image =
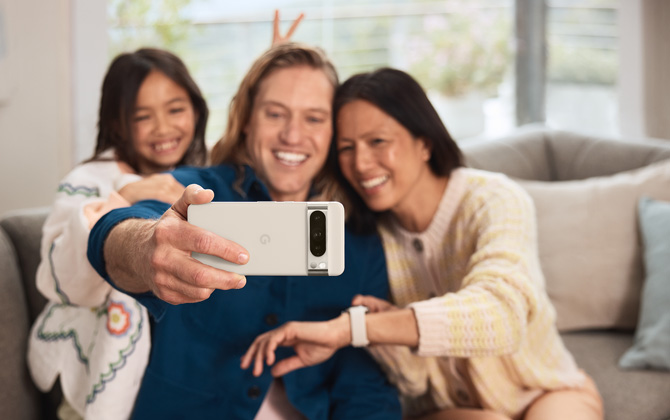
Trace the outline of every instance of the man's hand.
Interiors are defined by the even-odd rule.
[[[321,363],[329,359],[338,349],[351,343],[351,337],[349,315],[345,313],[329,321],[319,322],[289,322],[276,329],[263,334],[257,337],[242,358],[241,367],[246,370],[253,363],[253,375],[258,377],[262,374],[264,362],[269,366],[275,364],[275,352],[278,346],[292,346],[297,354],[277,362],[271,371],[273,376],[280,377],[292,371]]]
[[[279,10],[275,10],[273,25],[273,35],[272,46],[274,46],[285,42],[289,42],[291,38],[297,27],[304,17],[304,13],[301,13],[295,20],[292,24],[285,36],[282,36],[280,32],[280,23]]]
[[[242,288],[247,283],[244,276],[211,267],[192,258],[190,253],[195,252],[217,256],[233,263],[244,264],[249,260],[249,252],[240,245],[186,222],[187,207],[192,204],[203,204],[213,201],[213,192],[194,184],[187,187],[180,198],[163,215],[159,220],[129,219],[114,227],[105,242],[104,255],[108,273],[118,287],[129,292],[142,292],[151,291],[159,298],[171,304],[189,303],[202,301],[208,298],[215,289],[225,290]]]

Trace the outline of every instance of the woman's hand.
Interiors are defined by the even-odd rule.
[[[285,36],[282,36],[280,32],[280,25],[279,10],[275,10],[273,25],[273,35],[272,46],[274,46],[285,42],[289,42],[291,38],[297,27],[304,17],[304,13],[301,13],[292,24]]]
[[[345,313],[329,321],[319,322],[289,322],[276,329],[258,336],[251,345],[241,360],[241,367],[246,370],[253,363],[253,375],[258,376],[262,375],[264,361],[269,366],[274,365],[271,371],[273,376],[280,377],[294,370],[321,363],[329,359],[338,349],[351,344],[351,336],[349,314]],[[296,354],[280,361],[275,364],[275,350],[280,346],[290,346],[294,348]]]
[[[352,306],[356,306],[360,305],[368,307],[368,313],[373,313],[391,311],[400,309],[398,307],[385,300],[369,295],[356,295],[352,300]]]
[[[178,200],[184,191],[185,187],[181,184],[170,174],[152,174],[138,181],[132,182],[126,185],[118,191],[122,197],[132,204],[142,200],[153,199],[172,204]]]

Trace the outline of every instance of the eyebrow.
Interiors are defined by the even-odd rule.
[[[178,102],[187,102],[187,98],[180,97],[176,97],[166,102],[166,106],[167,104],[168,106]],[[150,108],[148,107],[135,107],[134,110],[137,111],[138,111]]]
[[[278,106],[287,109],[289,109],[289,107],[282,103],[277,101],[271,100],[265,100],[259,104],[259,106],[263,106],[270,105]],[[307,111],[320,112],[320,113],[329,114],[332,112],[328,110],[323,108],[317,107],[311,107],[313,108],[308,108]]]

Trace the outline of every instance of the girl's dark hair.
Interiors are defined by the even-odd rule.
[[[413,138],[422,138],[432,152],[428,163],[431,170],[436,176],[449,176],[454,169],[463,166],[463,158],[460,149],[447,130],[419,83],[408,74],[400,70],[389,68],[382,68],[372,72],[358,74],[351,77],[338,88],[335,95],[333,112],[334,120],[334,138],[337,139],[337,121],[341,107],[356,100],[367,101],[393,118],[412,134]],[[375,230],[377,214],[370,210],[344,177],[338,162],[336,141],[332,141],[328,164],[345,193],[348,207],[348,220],[352,229],[358,232],[370,232]]]
[[[143,48],[131,53],[122,53],[112,61],[103,82],[99,113],[97,142],[94,154],[90,160],[98,160],[103,152],[109,149],[114,149],[119,160],[123,161],[139,173],[138,158],[132,142],[132,119],[139,89],[148,74],[153,71],[161,72],[187,91],[196,115],[196,121],[193,140],[182,159],[177,165],[204,165],[207,159],[207,150],[205,144],[205,130],[209,112],[206,102],[183,62],[176,56],[168,51],[150,48]]]

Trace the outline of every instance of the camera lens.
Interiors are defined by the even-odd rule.
[[[310,215],[310,252],[315,256],[323,256],[326,250],[326,215],[321,211],[312,211]]]

